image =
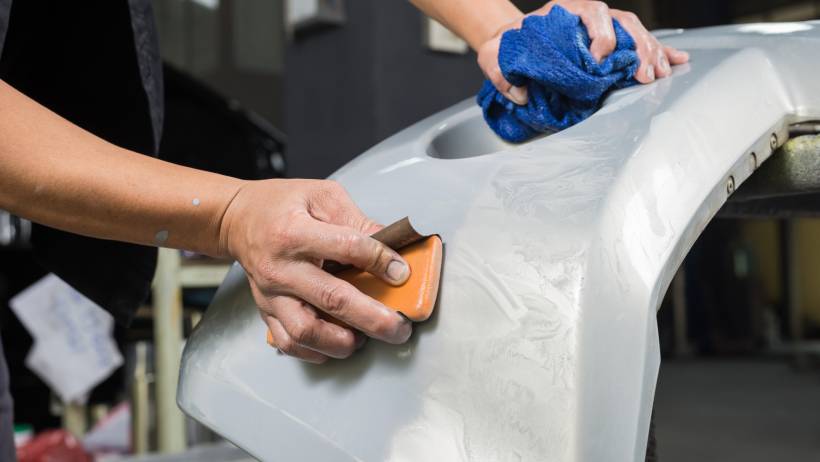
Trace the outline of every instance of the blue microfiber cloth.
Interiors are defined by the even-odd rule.
[[[544,132],[560,131],[586,119],[599,109],[604,96],[609,90],[627,87],[638,83],[633,77],[639,65],[634,40],[617,21],[613,20],[617,43],[615,50],[600,63],[596,62],[589,50],[590,40],[582,20],[559,6],[554,6],[546,16],[530,16],[524,19],[522,28],[505,32],[500,42],[499,65],[504,76],[513,86],[527,86],[529,99],[526,106],[518,106],[498,92],[490,81],[486,81],[477,96],[477,102],[482,107],[485,120],[499,137],[512,142],[522,142]]]

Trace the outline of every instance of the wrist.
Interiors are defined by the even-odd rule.
[[[511,10],[500,11],[490,20],[485,24],[477,42],[470,44],[473,49],[478,51],[482,45],[500,35],[508,29],[519,27],[525,16],[526,15],[513,6]]]
[[[239,233],[236,224],[237,217],[242,215],[241,208],[241,196],[243,190],[251,181],[240,181],[234,187],[221,211],[221,215],[217,222],[216,257],[221,258],[228,258],[239,259],[236,251],[235,234]]]

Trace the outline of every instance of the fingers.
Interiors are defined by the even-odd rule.
[[[403,284],[410,275],[410,268],[402,258],[392,249],[370,237],[368,234],[376,231],[382,227],[369,219],[355,204],[341,185],[333,181],[317,181],[312,184],[313,187],[307,198],[308,213],[296,213],[291,215],[288,222],[279,225],[276,238],[278,246],[282,248],[286,257],[309,261],[314,263],[329,259],[345,264],[351,264],[370,273],[391,284],[398,285]]]
[[[504,96],[515,103],[519,105],[526,105],[528,101],[528,92],[526,87],[511,86],[502,76],[503,83],[509,84],[509,89],[506,91],[500,91]]]
[[[316,223],[317,236],[313,242],[314,246],[310,253],[317,257],[334,260],[344,264],[349,264],[368,272],[390,284],[400,285],[407,281],[411,273],[411,269],[404,259],[395,251],[386,245],[368,236],[340,226],[321,223]]]
[[[375,300],[362,293],[350,284],[327,273],[314,265],[303,263],[294,265],[293,270],[289,272],[300,276],[285,282],[285,286],[290,288],[294,295],[339,320],[371,337],[390,343],[397,344],[404,343],[412,333],[412,327],[409,320]]]
[[[635,79],[642,83],[652,83],[657,77],[666,76],[671,72],[668,61],[657,39],[648,32],[639,19],[634,13],[617,10],[612,10],[612,16],[619,21],[622,26],[630,35],[635,42],[636,50],[640,63],[639,67],[635,74]]]
[[[501,94],[514,103],[520,105],[526,105],[528,101],[528,95],[527,88],[514,86],[505,79],[499,66],[495,65],[485,73],[487,77]]]
[[[318,352],[302,346],[296,343],[276,318],[268,315],[262,315],[268,327],[273,341],[273,346],[283,353],[311,363],[320,364],[326,361],[328,357]]]
[[[403,283],[409,275],[409,267],[397,253],[367,235],[382,227],[368,218],[353,202],[343,188],[336,182],[317,180],[271,180],[250,183],[233,215],[242,219],[232,222],[230,236],[232,252],[245,270],[255,299],[270,330],[270,341],[285,353],[312,362],[321,362],[330,357],[341,358],[349,356],[366,337],[354,329],[390,343],[404,343],[412,332],[409,321],[375,300],[363,294],[350,284],[334,277],[320,268],[321,260],[328,258],[356,265],[391,283]]]
[[[661,45],[657,42],[655,50],[655,70],[656,78],[663,78],[668,77],[671,73],[671,66]]]
[[[587,1],[581,3],[581,9],[579,15],[586,28],[591,41],[590,48],[590,52],[595,60],[599,62],[614,51],[616,44],[616,38],[614,28],[608,7],[605,3],[596,1]]]
[[[287,296],[277,296],[268,300],[265,313],[270,313],[276,318],[286,334],[284,347],[277,343],[278,347],[286,353],[290,354],[286,347],[290,347],[299,354],[304,347],[311,350],[333,358],[347,358],[356,350],[358,340],[353,332],[349,329],[320,318],[314,308],[299,299]]]
[[[670,47],[664,46],[648,31],[634,13],[612,9],[611,13],[613,18],[617,19],[634,40],[640,64],[634,78],[642,83],[650,83],[657,79],[669,76],[672,71],[671,66],[687,62],[689,58],[688,53]]]
[[[292,220],[291,229],[285,239],[292,255],[313,262],[329,259],[344,264],[350,264],[368,272],[390,284],[402,285],[410,277],[410,268],[402,257],[394,250],[367,235],[348,227],[320,222],[309,217],[302,217]]]
[[[683,64],[689,61],[689,55],[687,52],[678,50],[672,47],[664,46],[664,51],[669,61],[672,65],[676,65]]]
[[[501,70],[498,59],[501,35],[500,34],[483,45],[478,53],[478,63],[487,78],[501,94],[518,105],[526,105],[528,101],[528,93],[526,87],[520,87],[514,86],[505,79]]]

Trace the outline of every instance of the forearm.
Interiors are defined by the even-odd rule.
[[[492,37],[505,25],[520,19],[523,14],[508,0],[410,0],[414,5],[429,16],[435,19],[468,42],[472,49],[477,51],[481,45]]]
[[[224,212],[243,183],[241,180],[175,165],[117,147],[77,127],[0,81],[0,208],[42,224],[83,235],[142,244],[181,248],[211,255],[223,254],[219,240],[221,222]]]

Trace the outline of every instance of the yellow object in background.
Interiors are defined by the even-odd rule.
[[[820,238],[820,219],[795,219],[795,224],[796,274],[799,298],[797,302],[807,321],[820,327]],[[767,296],[771,302],[779,302],[783,300],[783,288],[781,282],[781,258],[779,246],[780,232],[777,220],[747,220],[742,226],[743,237],[753,250],[758,262],[758,271]]]
[[[799,293],[799,305],[808,320],[815,325],[820,325],[820,238],[820,220],[814,219],[799,219],[796,223],[796,238],[797,260],[796,264],[797,270],[796,274]]]

